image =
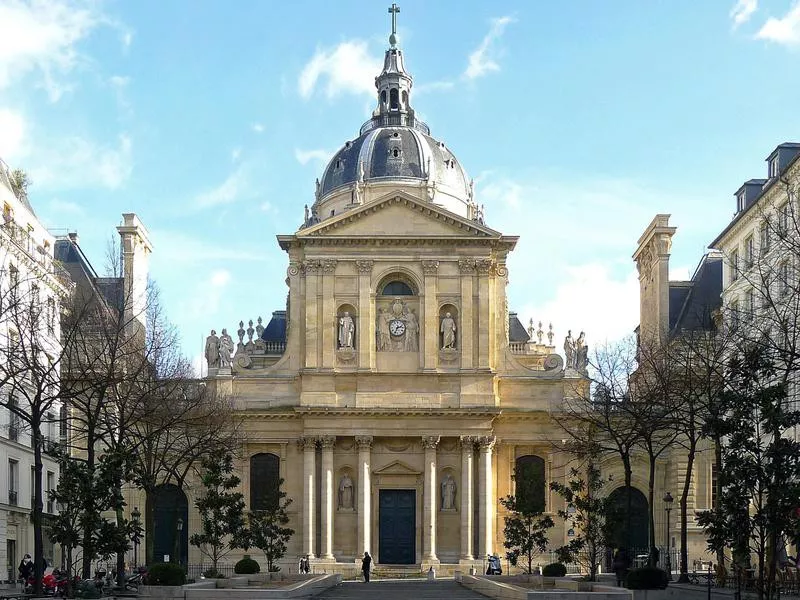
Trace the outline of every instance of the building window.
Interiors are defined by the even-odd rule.
[[[759,232],[760,240],[759,240],[761,255],[765,254],[769,251],[770,243],[770,238],[769,223],[766,219],[761,223]]]
[[[737,196],[737,212],[742,212],[745,208],[745,200],[746,196],[744,190],[742,190]]]
[[[381,292],[381,295],[388,296],[412,296],[414,293],[410,286],[404,282],[400,281],[391,281],[385,284]]]
[[[738,300],[734,301],[730,304],[730,320],[731,328],[735,330],[738,328],[740,315],[739,310],[739,304]]]
[[[546,508],[546,499],[545,463],[543,458],[533,455],[526,455],[516,459],[514,475],[515,483],[515,496],[520,509],[538,513],[544,512]]]
[[[13,302],[17,296],[19,284],[19,272],[17,268],[12,264],[9,269],[9,277],[10,287],[9,291],[11,296],[11,301]]]
[[[750,321],[754,320],[755,314],[755,293],[752,288],[747,291],[746,296],[746,312],[747,310],[746,318]]]
[[[739,255],[738,250],[733,250],[730,255],[731,281],[736,281],[739,276]]]
[[[752,266],[754,257],[754,240],[752,234],[746,238],[745,243],[744,249],[745,253],[744,258],[744,263],[745,269],[749,269]]]
[[[61,444],[66,443],[68,435],[68,419],[67,408],[66,404],[62,404],[59,409],[59,435]]]
[[[787,234],[789,227],[789,201],[780,206],[778,210],[778,231],[779,235],[784,236]]]
[[[778,176],[779,172],[779,163],[778,156],[774,156],[769,162],[769,178],[773,178]]]
[[[18,469],[19,465],[17,460],[9,459],[8,464],[8,503],[13,506],[18,505],[18,488],[19,480]]]
[[[788,261],[784,261],[779,267],[779,275],[778,279],[779,291],[780,296],[785,296],[789,291],[790,282],[789,277],[789,265]]]
[[[54,489],[55,475],[52,471],[48,471],[46,477],[46,512],[51,514],[54,513],[54,509],[53,502],[51,498],[51,493]]]
[[[711,479],[710,508],[716,508],[717,497],[716,496],[717,492],[718,470],[717,465],[715,462],[711,464]]]
[[[16,411],[18,410],[18,399],[9,393],[8,404],[9,420],[8,439],[12,441],[18,441],[19,437],[20,429],[19,425],[20,421],[19,416]]]
[[[55,325],[55,302],[54,298],[50,297],[47,300],[47,313],[46,317],[47,321],[47,330],[49,335],[54,335]]]
[[[250,511],[275,509],[279,504],[280,467],[280,460],[277,455],[269,453],[260,453],[250,457]]]

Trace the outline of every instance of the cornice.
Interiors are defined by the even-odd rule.
[[[502,413],[501,409],[484,407],[478,408],[445,409],[404,407],[390,408],[359,408],[337,407],[295,407],[294,409],[298,415],[352,416],[368,416],[381,417],[414,416],[478,417],[482,418],[489,417],[495,418]]]

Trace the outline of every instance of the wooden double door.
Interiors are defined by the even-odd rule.
[[[381,564],[416,564],[416,491],[412,489],[380,489],[379,494],[379,537],[378,560]]]

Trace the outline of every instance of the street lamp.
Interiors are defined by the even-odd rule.
[[[177,561],[180,566],[182,563],[182,556],[181,551],[182,533],[184,522],[182,518],[179,516],[176,522],[178,548],[177,557]]]
[[[140,522],[141,514],[138,507],[134,507],[131,516],[135,527],[134,546],[134,568],[138,567],[138,557],[139,535],[139,526]]]
[[[672,581],[672,574],[670,540],[670,512],[672,508],[673,498],[668,490],[663,497],[663,501],[665,506],[666,518],[666,571],[668,580]]]

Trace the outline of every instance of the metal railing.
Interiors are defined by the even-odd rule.
[[[430,135],[430,129],[428,125],[420,120],[416,119],[413,114],[396,112],[388,114],[376,116],[365,122],[360,129],[360,136],[376,128],[390,126],[407,126],[417,130],[427,135]]]
[[[8,503],[13,506],[16,506],[18,503],[18,493],[16,490],[10,489],[8,492]]]
[[[197,580],[204,576],[202,575],[213,568],[210,563],[201,563],[197,564],[188,564],[186,568],[187,578]],[[219,563],[216,569],[218,573],[226,577],[230,577],[234,575],[234,565],[226,563]]]

